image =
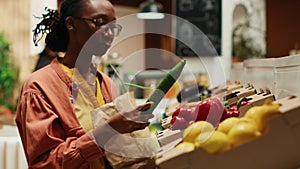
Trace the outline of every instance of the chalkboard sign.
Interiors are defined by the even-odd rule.
[[[176,55],[181,56],[199,56],[197,55],[206,56],[217,56],[221,55],[221,0],[176,0],[176,8],[175,12],[178,19],[176,19],[176,36],[175,51]]]

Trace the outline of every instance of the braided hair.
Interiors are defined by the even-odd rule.
[[[58,52],[65,52],[67,48],[69,41],[69,36],[65,21],[68,16],[78,16],[82,8],[86,5],[88,1],[86,0],[64,0],[64,1],[61,6],[60,11],[56,10],[53,10],[46,7],[45,9],[46,13],[41,16],[42,20],[37,24],[35,29],[33,31],[33,41],[36,46],[38,42],[42,39],[45,33],[46,35],[45,41],[47,46],[52,50]]]

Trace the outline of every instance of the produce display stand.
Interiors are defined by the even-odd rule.
[[[274,102],[281,104],[280,111],[282,113],[270,119],[269,124],[269,128],[266,133],[252,141],[218,154],[209,154],[201,149],[197,149],[191,152],[186,153],[184,150],[174,148],[176,144],[172,143],[166,145],[162,147],[163,153],[158,153],[155,159],[156,166],[161,169],[181,169],[186,168],[195,169],[202,168],[209,169],[222,168],[265,169],[271,169],[296,168],[300,166],[300,121],[300,98],[294,97],[287,97]]]
[[[261,105],[268,99],[274,101],[275,99],[274,95],[269,92],[260,91],[259,93],[256,92],[256,88],[255,90],[252,85],[247,85],[247,87],[239,86],[240,87],[234,89],[230,87],[229,86],[229,91],[225,91],[226,95],[226,96],[222,98],[226,98],[227,96],[227,100],[230,106],[231,105],[236,104],[239,99],[244,97],[249,103],[249,104],[240,107],[240,117],[243,116],[248,109],[254,106]],[[171,130],[171,125],[172,113],[168,113],[169,116],[161,120],[161,125],[164,130],[156,133],[158,142],[159,142],[161,147],[169,143],[182,137],[182,135],[183,131],[179,130]],[[193,103],[188,103],[183,106],[185,106],[193,108],[200,102],[191,102]],[[218,98],[222,95],[215,95],[211,97],[218,97]]]
[[[231,79],[241,81],[241,83],[229,83],[226,88],[218,88],[212,89],[212,97],[217,97],[228,101],[229,105],[236,104],[239,99],[243,97],[250,103],[240,107],[240,118],[244,115],[247,110],[254,106],[261,106],[266,100],[270,100],[274,103],[279,103],[281,113],[269,119],[269,126],[267,131],[257,138],[249,142],[221,153],[213,154],[209,154],[200,148],[190,152],[185,151],[174,147],[182,141],[181,132],[169,130],[171,117],[164,119],[165,130],[160,132],[157,139],[162,142],[161,147],[153,159],[156,167],[160,169],[197,169],[201,168],[210,169],[221,168],[254,169],[282,169],[284,168],[295,169],[300,167],[300,90],[299,86],[300,80],[300,55],[294,55],[281,58],[253,59],[244,61],[243,68],[239,65],[239,70],[234,72],[244,79]],[[188,103],[192,106],[198,103]],[[249,84],[245,86],[241,84]]]
[[[239,99],[245,97],[253,95],[257,93],[256,89],[251,87],[243,87],[232,91],[228,93],[222,98],[220,94],[220,96],[211,96],[213,97],[217,97],[222,99],[227,100],[229,105],[236,104]]]
[[[275,101],[275,97],[274,94],[269,93],[265,92],[261,93],[259,93],[249,96],[245,97],[245,101],[246,99],[248,103],[249,101],[249,104],[242,106],[239,108],[240,113],[240,117],[241,117],[245,114],[247,110],[254,106],[258,106],[263,105],[266,100],[268,100]]]
[[[168,144],[173,141],[181,138],[183,133],[183,131],[181,130],[176,130],[166,129],[157,133],[157,138],[159,143],[161,147]]]

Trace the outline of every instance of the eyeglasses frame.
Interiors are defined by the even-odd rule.
[[[113,32],[114,34],[114,36],[118,36],[122,29],[122,26],[119,24],[115,23],[115,21],[114,21],[107,23],[102,22],[98,22],[98,19],[94,18],[77,17],[76,17],[73,17],[73,18],[82,20],[86,20],[92,22],[98,30],[99,29],[105,29],[109,28],[111,30],[115,28],[117,29],[117,33]]]

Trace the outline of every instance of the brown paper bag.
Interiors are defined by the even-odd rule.
[[[148,128],[144,128],[146,129],[136,131],[131,133],[123,134],[119,134],[112,137],[104,147],[105,151],[106,157],[110,164],[114,169],[133,169],[150,168],[154,168],[154,164],[152,158],[159,147],[159,144],[157,140],[155,135],[152,135]],[[91,113],[93,121],[94,127],[96,127],[100,124],[103,123],[115,114],[119,112],[128,111],[132,110],[137,106],[131,96],[127,93],[120,96],[113,101],[115,102],[108,103],[92,111]]]

